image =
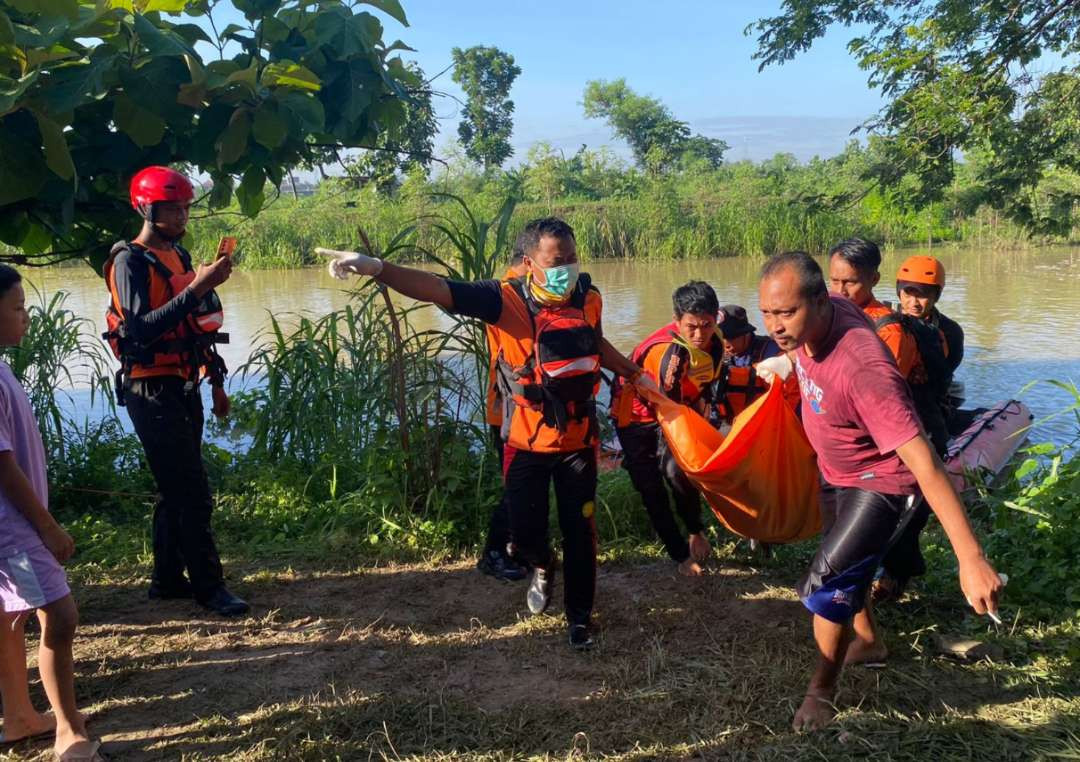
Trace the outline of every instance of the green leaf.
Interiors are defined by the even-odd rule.
[[[252,165],[245,171],[241,183],[236,190],[236,196],[242,212],[249,217],[254,218],[262,208],[265,198],[264,190],[265,182],[265,173],[262,167]]]
[[[290,26],[274,16],[265,16],[259,26],[259,32],[264,43],[271,43],[284,41],[289,35],[291,30]]]
[[[316,36],[320,43],[330,46],[335,56],[341,59],[346,59],[366,54],[373,50],[375,41],[381,37],[381,26],[375,18],[369,14],[352,15],[339,13],[323,13],[316,17],[315,26]]]
[[[277,11],[281,4],[281,0],[233,0],[233,5],[245,15],[245,17],[253,21],[261,17],[272,15]]]
[[[6,13],[0,10],[0,44],[14,44],[15,38],[14,29],[9,18]]]
[[[65,180],[72,180],[75,176],[75,169],[62,126],[35,110],[34,114],[37,120],[44,147],[44,153],[47,167],[55,174]]]
[[[175,56],[198,55],[181,37],[171,30],[158,28],[145,16],[136,13],[134,24],[135,31],[143,45],[152,56]]]
[[[246,149],[251,128],[251,115],[246,109],[237,109],[233,114],[228,124],[215,143],[217,151],[217,161],[219,168],[232,164],[240,158]]]
[[[48,171],[40,149],[29,141],[13,130],[0,130],[0,207],[23,200],[34,198],[44,185],[48,178]],[[13,118],[17,118],[23,114],[16,114]]]
[[[362,3],[370,5],[382,11],[396,20],[404,26],[409,26],[404,10],[398,0],[361,0]]]
[[[47,85],[42,87],[38,96],[45,104],[49,113],[67,113],[88,102],[104,96],[107,91],[106,78],[117,62],[116,52],[109,49],[95,50],[88,63],[60,67],[48,73]]]
[[[225,79],[225,85],[238,84],[243,86],[253,92],[256,88],[258,72],[257,62],[253,59],[248,67],[234,72],[228,75]]]
[[[39,75],[39,71],[34,71],[24,77],[14,80],[0,75],[0,116],[14,110],[19,100],[29,87],[37,81]]]
[[[0,241],[14,247],[18,247],[29,232],[30,224],[27,212],[20,210],[5,210],[0,215]]]
[[[321,88],[321,81],[317,75],[309,69],[305,67],[290,61],[280,61],[268,65],[263,72],[262,83],[269,87],[288,87],[315,92]]]
[[[168,13],[179,13],[184,11],[187,4],[188,0],[140,0],[139,5],[140,9],[144,12],[162,11]]]
[[[166,123],[161,117],[141,107],[123,93],[118,93],[114,99],[113,120],[119,130],[128,136],[137,146],[145,148],[156,145],[162,141],[166,128]]]
[[[300,136],[306,133],[323,131],[325,126],[325,112],[322,103],[312,95],[294,91],[281,93],[277,98],[281,115],[290,122],[290,132],[295,135]]]
[[[213,185],[208,199],[208,203],[211,209],[219,209],[227,207],[231,201],[233,186],[233,180],[232,176],[225,174],[226,175],[212,177]]]
[[[284,119],[264,103],[255,114],[252,127],[252,134],[256,142],[270,150],[276,149],[284,142],[288,132],[288,125]]]
[[[77,20],[79,12],[79,4],[78,0],[36,0],[31,4],[37,7],[33,8],[43,16],[63,16],[71,20]]]

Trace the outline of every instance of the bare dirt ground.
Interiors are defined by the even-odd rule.
[[[211,617],[189,602],[148,603],[142,582],[100,584],[89,578],[75,588],[84,618],[77,647],[77,690],[112,760],[473,758],[578,757],[738,759],[1030,759],[1057,753],[1080,755],[1080,705],[1078,685],[1061,685],[1031,662],[961,665],[930,653],[928,624],[964,616],[961,610],[885,614],[893,657],[885,670],[852,669],[844,678],[835,727],[808,738],[788,731],[813,655],[807,616],[784,579],[743,566],[715,564],[701,581],[678,578],[669,562],[608,563],[601,568],[597,600],[598,646],[591,654],[573,654],[566,645],[559,590],[550,616],[525,617],[524,583],[504,584],[478,574],[469,560],[443,565],[402,565],[335,571],[281,569],[248,573],[234,567],[235,589],[255,604],[255,616],[239,622]],[[0,751],[3,760],[48,759],[48,743]]]

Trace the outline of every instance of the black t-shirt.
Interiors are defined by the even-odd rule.
[[[453,302],[452,312],[470,317],[477,318],[489,324],[497,323],[502,313],[503,306],[502,285],[500,281],[492,279],[468,282],[447,280]]]
[[[964,353],[964,331],[960,325],[943,314],[937,311],[936,318],[937,324],[945,339],[948,350],[946,362],[950,372],[954,373],[962,361]]]

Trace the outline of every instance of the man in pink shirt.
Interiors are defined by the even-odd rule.
[[[794,721],[795,730],[820,728],[832,719],[836,684],[844,663],[880,661],[887,655],[869,608],[868,590],[876,568],[923,498],[938,517],[958,558],[960,585],[970,604],[979,614],[995,611],[1002,581],[985,557],[969,525],[963,505],[919,423],[908,388],[891,355],[862,311],[846,298],[829,296],[820,266],[804,252],[790,252],[773,256],[763,267],[759,289],[760,306],[768,332],[786,354],[759,363],[759,372],[786,378],[794,368],[801,388],[803,424],[826,483],[822,494],[823,536],[821,545],[798,589],[801,600],[814,615],[814,636],[819,652],[818,665]]]

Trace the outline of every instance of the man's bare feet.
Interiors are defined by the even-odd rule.
[[[700,576],[704,573],[702,567],[691,557],[682,562],[678,566],[678,571],[682,576],[695,577]]]
[[[690,557],[697,562],[701,562],[707,559],[711,552],[711,546],[703,531],[695,534],[690,534],[689,541]]]
[[[40,713],[36,712],[31,715],[24,717],[5,717],[3,734],[0,738],[4,744],[11,744],[22,740],[54,733],[56,725],[56,719],[52,714]]]
[[[824,727],[832,721],[836,713],[831,694],[821,694],[808,692],[794,717],[793,728],[796,732],[815,731]]]
[[[848,646],[844,662],[846,665],[883,663],[888,658],[888,650],[884,643],[879,639],[869,642],[856,636]]]

